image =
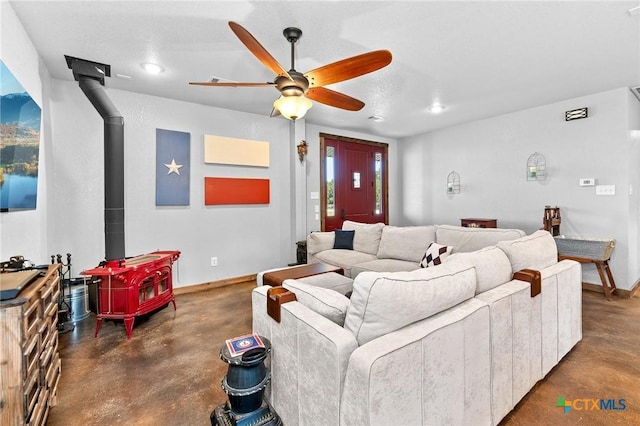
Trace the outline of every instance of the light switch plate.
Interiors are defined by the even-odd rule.
[[[597,185],[596,188],[596,195],[615,195],[615,185]]]
[[[319,199],[319,192],[311,192],[310,195],[310,199]]]

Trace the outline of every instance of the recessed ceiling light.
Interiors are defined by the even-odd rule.
[[[143,69],[149,73],[154,74],[158,74],[163,72],[164,71],[163,67],[157,64],[153,63],[142,63],[141,65]]]
[[[373,121],[376,122],[380,122],[384,121],[384,118],[380,116],[376,115],[371,115],[373,116],[368,117],[368,119]]]
[[[445,106],[444,106],[440,104],[433,104],[432,106],[427,109],[432,113],[437,114],[441,112],[445,109]]]

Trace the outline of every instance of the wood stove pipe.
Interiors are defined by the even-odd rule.
[[[110,77],[110,66],[77,58],[70,57],[65,55],[69,68],[72,69],[75,80],[79,82],[80,88],[104,120],[104,209],[105,257],[107,261],[125,259],[124,206],[124,119],[104,90],[104,77]]]

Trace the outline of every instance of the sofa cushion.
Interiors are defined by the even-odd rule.
[[[432,242],[428,247],[420,262],[420,267],[424,268],[436,266],[440,265],[444,259],[446,259],[452,251],[452,246],[445,246]]]
[[[554,238],[548,231],[542,230],[538,230],[532,234],[514,240],[498,242],[497,246],[506,253],[510,261],[513,273],[526,268],[540,270],[557,263],[557,247]]]
[[[323,262],[343,268],[345,276],[351,277],[351,270],[352,266],[361,263],[377,259],[374,255],[360,252],[355,250],[331,249],[317,253],[315,257],[321,262]]]
[[[308,256],[312,256],[319,252],[332,249],[334,245],[335,235],[334,231],[327,232],[323,232],[317,231],[315,232],[311,232],[307,237],[307,252]]]
[[[344,295],[351,293],[353,285],[353,280],[343,275],[333,272],[329,272],[301,278],[297,278],[297,282],[301,282],[310,285],[327,289],[330,289]]]
[[[416,263],[420,262],[426,248],[432,241],[435,241],[435,226],[408,226],[404,227],[394,226],[385,226],[382,231],[377,257],[380,259],[398,259]]]
[[[495,246],[489,246],[475,252],[455,253],[445,259],[445,263],[452,262],[462,262],[473,265],[476,270],[476,274],[477,284],[475,294],[477,295],[508,282],[512,279],[512,273],[511,264],[508,257],[502,250]]]
[[[309,308],[311,310],[321,315],[339,325],[343,326],[346,313],[349,303],[349,299],[343,295],[333,290],[304,283],[297,280],[290,279],[283,281],[283,287],[295,294],[297,301]]]
[[[353,279],[360,273],[367,271],[380,272],[392,272],[411,271],[420,268],[419,263],[402,260],[392,259],[379,259],[356,264],[351,268],[351,275]]]
[[[347,220],[343,222],[342,230],[355,230],[353,249],[360,252],[376,255],[378,251],[382,232],[385,225],[382,223],[369,224],[350,221]]]
[[[335,236],[333,249],[342,249],[353,250],[353,243],[354,235],[355,231],[351,230],[334,230]]]
[[[344,327],[353,333],[360,345],[393,331],[447,309],[474,296],[476,285],[475,271],[474,266],[454,262],[434,268],[418,269],[414,271],[389,273],[363,272],[357,276],[354,282],[350,305],[347,310]]]
[[[496,245],[499,241],[516,239],[526,235],[524,231],[516,229],[488,228],[475,228],[447,225],[441,225],[437,227],[435,241],[440,244],[453,246],[455,253],[474,251],[489,246]]]

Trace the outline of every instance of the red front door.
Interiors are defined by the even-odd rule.
[[[387,148],[385,144],[377,144],[363,143],[323,137],[323,159],[324,166],[322,180],[322,229],[328,231],[341,228],[345,219],[365,223],[387,222],[386,205],[386,156]]]

